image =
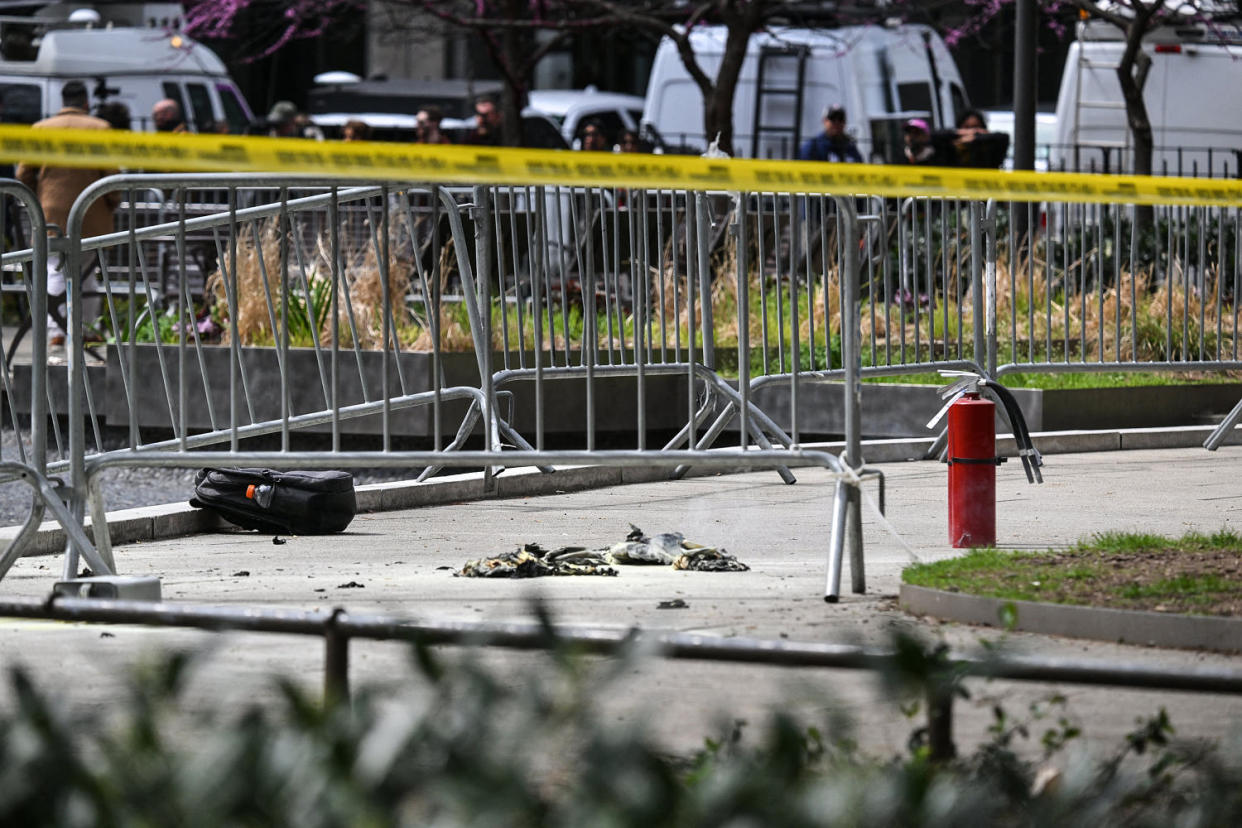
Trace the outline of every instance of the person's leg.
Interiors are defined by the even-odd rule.
[[[65,339],[65,331],[56,317],[63,319],[67,307],[65,303],[66,283],[62,267],[64,263],[61,254],[49,254],[47,268],[47,290],[48,300],[47,331],[48,341],[53,344],[63,344]]]

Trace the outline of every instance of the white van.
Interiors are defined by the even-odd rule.
[[[1242,137],[1242,60],[1237,59],[1242,47],[1242,31],[1235,22],[1160,28],[1145,37],[1142,48],[1152,61],[1143,91],[1154,136],[1153,172],[1157,174],[1238,176]],[[1116,70],[1124,48],[1119,28],[1102,21],[1085,21],[1078,24],[1077,41],[1071,44],[1062,75],[1056,110],[1057,129],[1049,165],[1054,169],[1126,173],[1133,168],[1133,144]]]
[[[802,29],[775,27],[751,36],[734,99],[734,152],[739,157],[794,158],[801,142],[823,131],[822,116],[825,106],[840,105],[846,109],[849,129],[865,159],[894,160],[902,147],[901,125],[909,118],[927,119],[933,130],[953,127],[957,116],[969,106],[957,66],[939,34],[925,25],[904,24],[891,26],[850,26],[831,29]],[[702,93],[685,69],[673,42],[665,37],[657,49],[647,89],[643,120],[670,151],[702,152],[711,136],[704,136]],[[713,77],[720,66],[727,30],[719,25],[694,30],[690,42],[703,70]]]
[[[252,113],[221,60],[211,50],[183,34],[158,28],[107,26],[95,14],[71,23],[68,18],[6,18],[0,29],[0,121],[11,123],[32,123],[60,110],[62,86],[74,79],[86,83],[93,107],[105,102],[119,101],[128,107],[134,129],[151,130],[151,107],[163,97],[179,101],[190,131],[220,130],[225,123],[229,132],[243,133],[253,120]]]

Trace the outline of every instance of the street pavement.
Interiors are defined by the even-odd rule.
[[[888,527],[864,509],[867,592],[851,594],[848,566],[841,604],[823,602],[832,484],[822,470],[798,470],[799,483],[788,487],[772,472],[707,477],[359,515],[346,534],[323,537],[290,537],[282,546],[254,533],[215,533],[125,545],[115,551],[122,573],[160,575],[167,601],[306,609],[341,607],[426,620],[497,621],[530,620],[531,601],[544,600],[559,624],[885,646],[898,627],[970,652],[987,639],[1014,654],[1120,662],[1176,671],[1205,666],[1242,670],[1239,657],[998,631],[906,616],[896,605],[901,570],[913,559],[936,560],[958,554],[947,545],[945,466],[921,461],[881,464],[887,477]],[[1047,456],[1043,485],[1031,486],[1013,463],[998,470],[998,545],[1033,550],[1063,546],[1100,531],[1119,530],[1168,534],[1237,528],[1242,516],[1242,447],[1226,447],[1212,454],[1201,449],[1134,450]],[[887,698],[873,675],[837,670],[775,668],[716,663],[647,661],[619,680],[603,706],[609,716],[635,727],[646,727],[672,749],[692,750],[722,722],[743,719],[756,726],[772,708],[787,709],[821,725],[832,713],[848,713],[861,746],[882,756],[901,751],[913,726]],[[5,664],[24,663],[71,706],[107,707],[123,685],[123,667],[169,647],[194,647],[206,653],[188,693],[187,704],[243,705],[275,697],[270,677],[280,671],[314,688],[322,679],[322,644],[314,638],[0,620],[0,656]],[[971,698],[957,704],[957,736],[965,748],[985,738],[995,702],[1017,715],[1059,691],[1096,750],[1116,745],[1139,717],[1167,707],[1180,737],[1228,736],[1242,713],[1242,698],[971,680]],[[499,580],[453,577],[466,561],[522,544],[603,546],[622,539],[632,522],[650,533],[676,530],[701,543],[724,546],[752,568],[748,573],[687,573],[664,567],[623,567],[618,576]],[[404,646],[356,641],[351,648],[354,685],[378,683],[417,697],[421,685]],[[59,558],[22,559],[0,586],[4,596],[45,596],[60,570]],[[544,658],[537,654],[493,650],[477,656],[516,684]],[[685,608],[659,608],[677,598]]]

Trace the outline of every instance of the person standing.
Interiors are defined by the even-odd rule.
[[[832,162],[863,163],[863,159],[855,141],[846,132],[846,113],[843,107],[835,104],[826,108],[823,113],[824,132],[804,142],[798,153],[798,160]]]
[[[920,118],[908,119],[903,128],[904,146],[903,156],[906,163],[914,165],[931,165],[940,166],[944,165],[933,143],[930,128],[926,121]]]
[[[181,106],[177,101],[170,98],[166,98],[157,102],[153,107],[151,117],[155,132],[182,133],[188,132]]]
[[[611,151],[611,144],[601,121],[597,119],[590,119],[585,123],[581,138],[580,145],[581,150],[586,151],[604,152]]]
[[[269,137],[300,137],[296,121],[298,114],[298,108],[290,101],[283,100],[275,102],[271,108],[266,119]]]
[[[486,146],[502,146],[504,142],[503,137],[503,117],[495,99],[490,97],[482,97],[475,102],[476,123],[468,138],[467,143]]]
[[[427,144],[451,144],[450,138],[441,131],[442,113],[440,107],[433,105],[421,107],[416,115],[416,142]]]
[[[342,132],[342,140],[348,142],[367,141],[371,139],[372,131],[368,124],[361,120],[354,119],[346,122],[343,127]]]
[[[97,106],[95,115],[108,122],[113,129],[127,131],[131,129],[132,119],[129,109],[122,101],[108,101]]]
[[[17,167],[16,178],[36,193],[47,221],[49,232],[67,232],[67,222],[70,209],[80,194],[97,181],[118,171],[112,170],[43,166],[22,162]],[[62,108],[53,116],[35,123],[32,129],[72,129],[107,130],[111,128],[108,122],[88,114],[89,100],[86,85],[80,81],[74,80],[66,83],[62,90]],[[65,262],[61,254],[49,254],[47,273],[47,283],[49,312],[48,321],[49,343],[55,346],[65,344],[65,332],[57,318],[65,318],[59,310],[64,305],[66,289],[64,270]],[[81,229],[84,238],[114,232],[113,213],[120,200],[120,192],[112,192],[96,200],[86,212]]]

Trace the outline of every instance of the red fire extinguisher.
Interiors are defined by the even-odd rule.
[[[995,405],[989,400],[981,398],[979,392],[971,391],[962,395],[948,410],[947,440],[948,472],[948,517],[950,542],[954,548],[994,546],[996,541],[996,472]]]

